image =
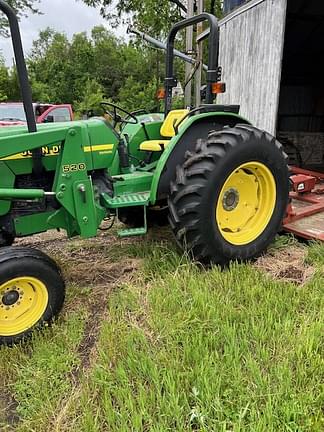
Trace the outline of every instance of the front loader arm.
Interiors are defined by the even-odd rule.
[[[88,167],[83,147],[90,145],[86,127],[78,123],[71,127],[13,136],[0,139],[0,159],[19,153],[59,143],[61,148],[58,156],[54,181],[52,191],[48,192],[41,189],[30,189],[0,188],[0,199],[41,199],[52,195],[61,206],[58,210],[48,215],[47,223],[49,228],[65,228],[69,235],[79,234],[86,238],[96,235],[98,226],[107,213],[95,202],[92,181],[88,174],[92,169],[92,161]]]

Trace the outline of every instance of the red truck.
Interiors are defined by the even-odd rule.
[[[72,121],[73,119],[73,113],[71,105],[67,104],[57,105],[51,104],[37,103],[33,103],[34,112],[37,123],[61,122]],[[26,119],[24,110],[22,102],[6,102],[4,103],[0,103],[0,127],[3,127],[17,125],[26,125]]]

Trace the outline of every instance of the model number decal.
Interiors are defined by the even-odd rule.
[[[85,171],[86,169],[86,164],[84,163],[77,163],[79,164],[75,164],[63,165],[63,173],[67,173],[81,171]]]

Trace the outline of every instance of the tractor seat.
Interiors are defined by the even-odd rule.
[[[176,133],[176,128],[179,123],[188,115],[189,111],[188,109],[183,109],[179,110],[173,110],[169,112],[162,125],[160,131],[161,136],[165,137],[170,139],[149,140],[142,142],[139,148],[143,151],[155,152],[159,152],[163,151],[167,147],[169,143],[171,138],[175,136],[177,132]]]

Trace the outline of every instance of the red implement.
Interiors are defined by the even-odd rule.
[[[290,167],[290,170],[293,175],[290,177],[292,184],[292,192],[290,192],[291,202],[287,211],[287,216],[284,221],[283,226],[284,230],[306,239],[310,239],[324,241],[324,173],[305,170],[295,167]]]

